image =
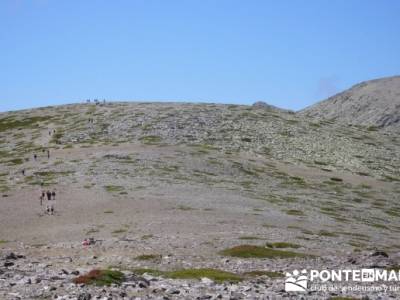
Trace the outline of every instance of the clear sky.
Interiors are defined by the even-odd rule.
[[[259,100],[285,108],[300,109],[361,81],[400,74],[400,0],[277,0],[273,1],[263,0],[112,0],[0,0],[0,111],[76,102],[91,98],[114,100],[215,102],[250,104]]]

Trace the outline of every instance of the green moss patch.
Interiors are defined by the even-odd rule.
[[[167,278],[178,279],[200,279],[205,277],[210,279],[216,282],[222,282],[226,281],[231,282],[238,282],[244,279],[243,277],[237,274],[221,270],[208,268],[202,268],[198,269],[184,269],[172,271],[162,271],[151,269],[137,269],[133,270],[134,273],[139,274],[144,274],[146,273],[155,276],[162,276]]]
[[[9,117],[1,119],[0,120],[0,132],[1,132],[13,129],[20,129],[33,128],[37,127],[38,123],[41,122],[47,121],[52,119],[54,117],[48,116],[46,116],[42,117],[39,116],[35,117],[28,117],[21,120],[14,119],[13,117]]]
[[[273,243],[267,243],[266,246],[270,248],[291,248],[296,249],[301,247],[302,246],[294,243],[284,242],[275,242]]]
[[[243,273],[244,276],[248,277],[252,277],[267,276],[270,278],[274,279],[275,278],[283,278],[284,276],[284,274],[280,272],[270,271],[265,271],[255,270],[257,271],[252,271]]]
[[[289,215],[298,216],[304,216],[304,213],[303,212],[299,210],[291,209],[292,210],[288,210],[285,212]]]
[[[111,185],[108,185],[104,186],[104,187],[107,192],[124,192],[125,188],[121,186]]]
[[[235,247],[224,250],[220,252],[221,255],[228,256],[246,258],[269,258],[273,259],[278,258],[289,258],[302,257],[300,258],[313,257],[302,253],[299,253],[288,251],[279,250],[268,248],[252,245],[240,245]]]
[[[160,136],[144,136],[138,139],[144,144],[151,145],[155,145],[160,143],[162,139],[161,138]]]
[[[109,270],[101,270],[95,269],[84,275],[82,275],[72,280],[76,284],[82,284],[102,286],[108,286],[112,284],[116,284],[119,285],[123,282],[124,278],[124,274],[123,273],[119,271]]]
[[[151,260],[159,260],[163,257],[161,255],[157,254],[148,254],[146,255],[141,255],[136,257],[137,260],[142,260],[146,261]]]

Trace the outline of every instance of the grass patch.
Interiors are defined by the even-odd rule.
[[[337,237],[339,236],[335,233],[323,230],[320,230],[318,234],[318,235],[328,237]]]
[[[8,163],[15,165],[20,165],[24,163],[24,160],[20,158],[16,158],[16,159],[9,160]]]
[[[135,259],[144,261],[153,260],[159,260],[163,257],[161,255],[157,254],[150,254],[146,255],[141,255],[136,257]]]
[[[291,248],[296,249],[301,247],[302,246],[294,243],[284,242],[275,242],[273,243],[267,243],[266,246],[270,248]]]
[[[154,237],[153,236],[152,234],[147,234],[149,235],[144,235],[140,238],[142,238],[142,240],[146,240]]]
[[[86,235],[89,235],[94,234],[99,232],[99,230],[94,228],[90,229],[86,232]]]
[[[112,210],[107,210],[103,212],[106,214],[112,214],[115,212]]]
[[[237,274],[216,269],[207,268],[195,269],[186,269],[171,271],[161,271],[153,269],[148,269],[134,269],[133,272],[141,275],[146,273],[150,275],[157,276],[162,276],[167,278],[178,279],[196,279],[200,280],[200,279],[205,277],[210,279],[216,282],[226,282],[224,281],[233,282],[238,282],[244,279],[241,276]]]
[[[138,139],[144,144],[151,145],[155,145],[160,143],[162,139],[160,138],[162,137],[158,136],[151,135],[149,136],[144,136]]]
[[[269,271],[265,271],[255,270],[257,271],[252,271],[243,273],[244,276],[248,277],[252,277],[267,276],[272,279],[279,278],[283,278],[284,276],[284,274],[280,272]]]
[[[111,233],[114,234],[119,234],[127,232],[127,230],[125,229],[119,229],[115,230]]]
[[[0,120],[0,132],[6,131],[12,129],[22,129],[29,128],[34,129],[32,128],[37,127],[39,122],[42,122],[47,121],[52,119],[54,117],[48,116],[46,116],[42,117],[38,116],[36,117],[31,117],[25,118],[22,120],[17,120],[12,117],[8,117],[1,119]]]
[[[180,210],[187,211],[194,210],[194,208],[188,206],[182,205],[180,205],[176,208]]]
[[[160,276],[164,275],[165,272],[154,269],[142,268],[138,268],[133,270],[134,273],[139,275],[148,274],[154,276]]]
[[[123,281],[124,279],[124,275],[123,273],[119,271],[107,270],[99,270],[95,269],[84,275],[82,275],[72,280],[76,284],[82,284],[102,286],[108,286],[112,284],[120,285]]]
[[[238,238],[241,240],[261,240],[261,238],[254,236],[242,236]]]
[[[221,255],[236,257],[247,258],[272,258],[270,259],[279,258],[290,258],[301,257],[303,258],[308,257],[312,257],[303,253],[299,253],[288,251],[278,250],[252,245],[241,245],[232,248],[226,249],[220,252]]]
[[[304,216],[304,213],[302,211],[293,209],[292,210],[288,210],[287,209],[286,214],[296,216]]]
[[[242,279],[239,275],[232,273],[216,269],[210,269],[207,268],[203,269],[187,269],[169,272],[166,273],[166,277],[174,279],[200,279],[205,277],[217,282],[225,282],[223,281],[238,282],[242,280]]]
[[[343,179],[336,177],[331,177],[330,180],[333,181],[338,182],[342,182],[343,180]]]
[[[124,191],[124,187],[120,186],[112,185],[108,185],[104,186],[104,187],[107,192],[122,192]]]

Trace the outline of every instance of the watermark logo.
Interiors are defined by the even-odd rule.
[[[285,292],[292,292],[319,291],[325,291],[336,292],[341,290],[342,292],[349,291],[400,291],[400,286],[388,285],[383,283],[396,283],[400,282],[400,270],[376,269],[362,269],[326,270],[308,270],[304,269],[300,271],[295,269],[292,273],[287,272],[285,282]],[[347,285],[342,283],[349,283]],[[370,285],[374,283],[377,285]]]
[[[304,292],[307,290],[308,282],[307,271],[303,269],[300,273],[298,270],[294,270],[293,273],[286,272],[285,287],[285,291],[290,292],[295,291]]]

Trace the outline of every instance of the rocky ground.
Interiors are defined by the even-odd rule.
[[[0,299],[270,299],[293,298],[328,299],[332,297],[346,297],[378,299],[397,298],[397,293],[329,292],[288,293],[284,291],[284,275],[296,269],[360,268],[365,267],[396,268],[400,263],[398,256],[400,173],[400,138],[395,132],[322,120],[318,121],[290,112],[262,106],[254,107],[231,105],[154,103],[106,103],[105,105],[79,104],[0,114],[0,254]],[[105,286],[74,283],[74,279],[96,269],[121,271],[124,278]],[[46,214],[38,199],[42,189],[56,190],[55,215]],[[239,246],[240,256],[225,251]],[[83,247],[82,240],[92,238],[95,243]]]
[[[362,82],[356,85],[351,88],[304,109],[300,113],[304,115],[309,116],[315,119],[326,119],[335,120],[341,122],[381,128],[391,130],[400,130],[400,76],[393,76]]]

